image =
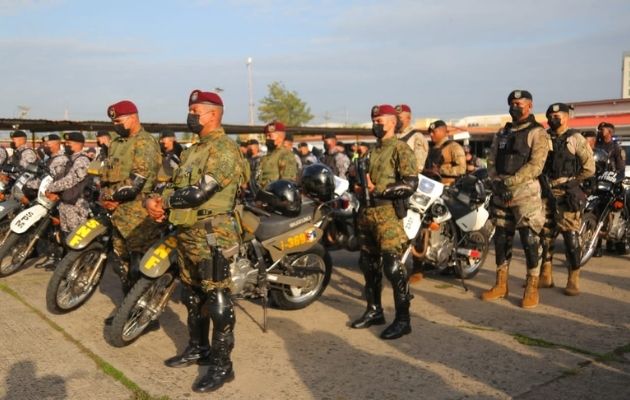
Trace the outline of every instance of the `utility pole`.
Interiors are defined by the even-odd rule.
[[[253,90],[252,67],[252,61],[253,63],[252,57],[248,57],[246,63],[247,68],[248,72],[248,80],[249,102],[249,125],[252,126],[254,125],[254,109]]]

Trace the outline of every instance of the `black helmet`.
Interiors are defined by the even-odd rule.
[[[305,194],[313,198],[323,202],[333,199],[335,186],[334,175],[332,171],[327,165],[317,163],[308,166],[303,169],[301,180],[301,185]]]
[[[301,197],[300,192],[296,184],[288,180],[278,180],[268,184],[264,189],[257,191],[256,200],[262,203],[262,207],[267,211],[283,215],[289,217],[294,217],[300,214],[301,210]]]
[[[596,148],[593,153],[596,169],[596,176],[598,176],[604,172],[610,170],[610,158],[607,152],[600,148]]]

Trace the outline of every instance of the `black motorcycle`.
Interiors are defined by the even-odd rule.
[[[630,249],[630,191],[624,187],[624,175],[614,171],[605,171],[598,175],[587,199],[580,231],[580,238],[583,251],[581,265],[585,264],[594,254],[601,239],[605,239],[610,250],[616,249],[620,254],[627,254]]]

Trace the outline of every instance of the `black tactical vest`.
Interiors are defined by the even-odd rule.
[[[562,135],[558,135],[552,131],[548,131],[551,136],[553,146],[551,151],[549,152],[544,169],[546,175],[553,179],[557,179],[561,177],[576,177],[580,170],[579,160],[576,154],[572,154],[568,149],[567,144],[568,139],[572,136],[579,133],[577,130],[569,129]]]
[[[498,145],[496,159],[496,170],[501,175],[513,175],[529,161],[531,154],[531,148],[528,143],[529,132],[534,129],[542,126],[535,121],[534,116],[530,116],[528,125],[524,129],[516,130],[512,130],[512,123],[507,123],[503,129],[498,134]]]

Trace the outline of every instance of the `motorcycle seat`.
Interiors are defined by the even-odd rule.
[[[258,240],[263,241],[273,237],[278,236],[304,223],[311,221],[315,208],[315,203],[303,204],[299,215],[295,217],[288,217],[276,214],[272,214],[267,217],[261,217],[259,225],[254,234]]]

